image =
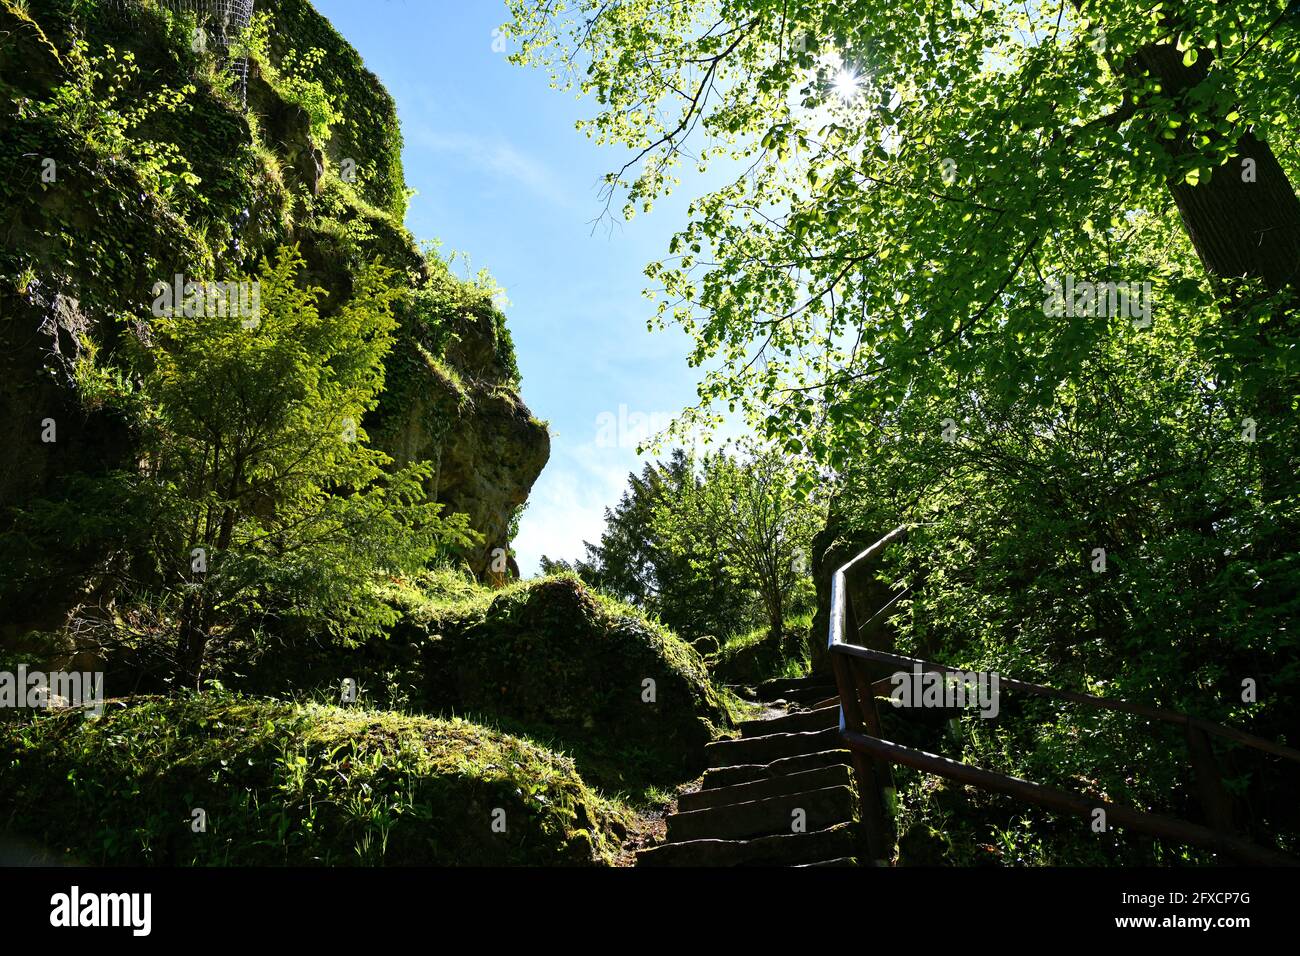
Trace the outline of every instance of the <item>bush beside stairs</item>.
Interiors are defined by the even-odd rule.
[[[850,756],[839,737],[839,704],[835,686],[817,677],[766,682],[759,690],[767,702],[768,717],[741,723],[741,737],[706,744],[707,768],[700,789],[680,795],[677,810],[667,816],[667,841],[637,853],[638,866],[840,866],[857,865],[859,855],[865,855],[857,820],[858,802]],[[803,810],[803,828],[796,832],[796,810]]]

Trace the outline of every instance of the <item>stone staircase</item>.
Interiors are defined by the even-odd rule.
[[[759,687],[760,696],[767,701],[767,718],[742,722],[740,737],[706,744],[707,768],[699,790],[680,795],[677,810],[667,816],[667,842],[638,852],[638,866],[728,866],[743,865],[844,866],[857,864],[860,836],[856,822],[857,799],[849,753],[840,743],[838,698],[834,686],[816,678],[770,681]],[[802,829],[796,829],[797,811],[802,811]]]

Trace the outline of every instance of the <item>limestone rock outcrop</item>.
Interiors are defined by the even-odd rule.
[[[355,270],[378,257],[393,270],[393,280],[426,304],[419,316],[403,315],[387,371],[390,390],[366,426],[372,441],[401,464],[422,460],[434,466],[428,492],[450,512],[464,513],[482,541],[463,557],[476,574],[487,575],[495,549],[508,549],[509,527],[549,456],[549,435],[523,402],[508,331],[489,294],[449,275],[445,264],[421,251],[403,223],[408,194],[401,164],[402,139],[394,100],[353,49],[307,0],[262,0],[256,8],[274,18],[267,57],[282,58],[290,51],[320,51],[304,80],[324,91],[337,114],[325,143],[316,141],[310,100],[251,61],[245,97],[222,90],[199,52],[179,43],[167,13],[151,5],[79,5],[67,0],[28,6],[0,0],[0,160],[7,172],[0,190],[0,437],[7,451],[0,465],[0,515],[54,493],[60,476],[133,467],[133,431],[112,398],[87,394],[87,369],[118,375],[117,353],[133,322],[147,318],[154,282],[180,274],[198,281],[248,272],[280,245],[298,245],[307,264],[304,281],[323,289],[322,313],[337,309],[352,293]],[[48,107],[58,86],[88,82],[81,61],[110,49],[138,68],[123,94],[138,103],[155,92],[188,89],[183,107],[161,112],[132,135],[147,137],[156,149],[106,151],[60,108]],[[158,172],[158,148],[176,151],[168,176],[184,167],[193,180],[167,179]],[[58,441],[42,441],[41,422],[56,419]],[[458,287],[456,296],[424,295],[436,283]]]

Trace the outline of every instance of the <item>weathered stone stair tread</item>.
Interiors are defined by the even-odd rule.
[[[836,748],[841,742],[838,728],[829,728],[821,731],[798,733],[774,734],[765,736],[718,741],[705,745],[706,765],[711,769],[743,764],[768,763],[783,758]]]
[[[743,764],[711,769],[705,772],[702,783],[703,789],[715,789],[793,774],[830,766],[851,766],[850,753],[844,749],[827,749],[816,752],[801,754],[761,764]]]
[[[778,695],[778,699],[807,706],[837,696],[839,690],[833,685],[819,685],[793,689]]]
[[[822,867],[855,867],[859,865],[857,859],[853,857],[841,857],[828,860],[810,863],[796,864],[797,868]]]
[[[839,727],[839,707],[835,706],[814,710],[803,710],[775,718],[744,721],[740,724],[742,738],[752,738],[780,733],[807,732]]]
[[[775,678],[761,682],[758,687],[759,691],[770,696],[783,696],[790,692],[799,692],[814,687],[834,687],[833,681],[822,678],[799,677],[801,678]]]
[[[678,801],[678,812],[687,812],[724,806],[793,793],[807,792],[833,786],[848,785],[853,781],[847,765],[833,764],[799,772],[770,777],[733,785],[701,790],[681,795]]]
[[[835,687],[822,677],[770,680],[760,685],[759,699],[765,703],[752,719],[739,723],[740,737],[705,745],[706,770],[699,790],[679,796],[677,811],[667,816],[667,842],[638,852],[638,865],[701,866],[855,866],[860,855],[861,839],[855,818],[856,800],[850,753],[844,748],[839,725],[840,709]],[[809,832],[791,832],[798,823]]]
[[[764,699],[781,699],[807,705],[838,696],[838,689],[834,682],[819,677],[813,678],[779,679],[763,682],[759,687],[760,696]]]
[[[803,810],[804,826],[809,830],[818,830],[851,820],[853,815],[853,794],[848,786],[840,785],[813,791],[785,794],[731,805],[670,814],[667,820],[667,836],[670,841],[687,841],[697,839],[738,839],[791,832],[796,810]]]
[[[851,856],[857,852],[858,838],[856,825],[847,823],[821,830],[800,834],[785,834],[759,837],[751,840],[706,839],[664,844],[641,851],[637,854],[638,865],[677,866],[728,866],[751,865],[792,866]]]

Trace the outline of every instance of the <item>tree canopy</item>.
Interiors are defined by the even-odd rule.
[[[707,635],[723,639],[762,624],[779,640],[784,633],[786,620],[809,595],[808,543],[824,518],[824,502],[811,501],[794,493],[800,469],[769,452],[717,453],[697,458],[678,448],[664,461],[647,463],[640,474],[629,474],[629,486],[614,509],[606,509],[606,527],[598,543],[588,543],[586,557],[572,565],[543,558],[544,573],[570,570],[611,595],[651,611],[676,632],[691,637]]]
[[[1296,379],[1295,352],[1279,321],[1261,323],[1270,302],[1257,300],[1251,317],[1218,314],[1211,275],[1250,276],[1274,291],[1291,275],[1300,237],[1300,209],[1283,173],[1294,172],[1294,154],[1282,152],[1280,170],[1267,143],[1293,143],[1297,12],[1286,0],[1135,5],[1124,0],[1041,0],[1020,4],[934,0],[723,0],[701,3],[512,0],[512,31],[523,43],[516,60],[549,66],[557,84],[592,94],[598,111],[581,125],[598,143],[626,146],[632,155],[606,182],[611,203],[624,196],[629,217],[675,187],[678,166],[728,161],[739,171],[728,185],[692,201],[689,224],[674,237],[668,259],[650,265],[660,323],[681,325],[694,339],[691,362],[706,369],[698,414],[740,406],[769,438],[840,467],[881,447],[909,406],[939,400],[948,414],[920,421],[908,439],[935,438],[972,387],[1010,400],[1049,404],[1057,385],[1111,336],[1194,334],[1194,346],[1218,381],[1238,387],[1231,400],[1237,418],[1281,410],[1259,396]],[[1154,306],[1151,326],[1136,331],[1126,316],[1051,316],[1043,306],[1049,281],[1065,277],[1151,284]],[[1211,191],[1252,185],[1257,202],[1237,205],[1217,240],[1202,237],[1179,214]],[[1282,446],[1284,423],[1274,420],[1259,439]]]
[[[702,369],[698,403],[682,416],[684,426],[738,412],[779,451],[811,461],[800,488],[830,488],[841,527],[867,533],[909,522],[914,531],[881,558],[878,571],[897,594],[887,611],[896,642],[919,655],[1149,701],[1250,725],[1261,735],[1293,740],[1300,684],[1294,623],[1300,575],[1292,544],[1300,522],[1296,453],[1300,432],[1300,200],[1295,192],[1300,5],[1289,0],[1133,3],[1129,0],[716,0],[695,5],[649,0],[511,0],[517,62],[548,68],[556,85],[588,96],[593,112],[580,125],[598,143],[623,150],[605,184],[608,207],[630,218],[679,186],[683,165],[726,173],[724,185],[694,197],[664,259],[647,267],[657,327],[678,326],[691,336],[690,363]],[[1116,760],[1104,729],[1033,711],[1008,725],[971,731],[975,763],[1065,784]],[[1127,770],[1102,782],[1146,806],[1170,805],[1181,745],[1149,735],[1129,744]],[[1257,810],[1259,832],[1294,831],[1294,815],[1266,793]],[[915,821],[929,798],[918,788],[904,801]]]

